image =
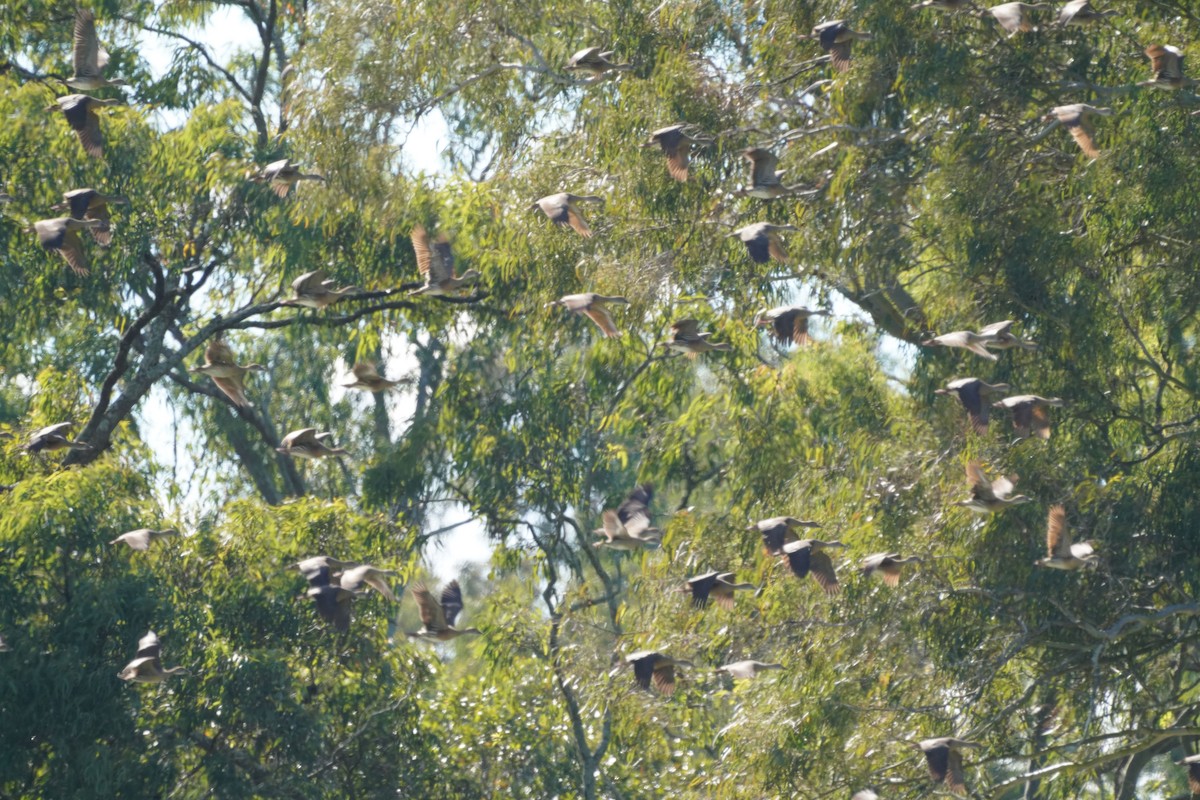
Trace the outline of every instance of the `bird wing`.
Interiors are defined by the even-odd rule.
[[[451,279],[455,277],[454,257],[448,237],[444,234],[440,234],[432,246],[432,260],[430,264],[430,281],[436,283]]]
[[[802,547],[791,548],[791,544],[782,547],[781,552],[786,556],[789,566],[794,574],[799,578],[806,578],[811,568],[811,562],[812,552],[811,545],[806,545]]]
[[[314,271],[301,275],[292,282],[292,287],[293,291],[296,295],[300,295],[312,293],[324,293],[325,289],[325,284],[328,279],[327,273],[319,269]]]
[[[111,245],[111,216],[106,203],[101,202],[90,206],[82,218],[101,221],[101,225],[90,229],[92,236],[102,245]]]
[[[625,534],[628,538],[644,540],[653,540],[657,541],[661,538],[661,534],[655,535],[651,531],[651,521],[648,515],[644,512],[640,512],[630,516],[624,523]]]
[[[362,565],[345,570],[341,575],[340,580],[341,585],[351,591],[356,591],[364,584],[370,586],[391,602],[396,602],[396,597],[391,588],[385,580],[385,576],[393,572],[389,570],[380,570],[370,565]]]
[[[676,127],[657,134],[656,138],[667,158],[668,173],[676,180],[682,182],[687,181],[689,174],[689,156],[692,142]]]
[[[568,67],[574,67],[579,65],[592,63],[596,61],[601,52],[600,47],[590,47],[579,51],[572,56],[568,62]]]
[[[442,606],[438,603],[425,585],[418,582],[412,589],[412,594],[418,606],[419,615],[425,629],[431,631],[440,631],[448,628]]]
[[[809,563],[810,570],[815,580],[827,594],[834,594],[840,591],[832,560],[828,554],[819,550],[810,550]]]
[[[992,482],[988,480],[982,469],[980,462],[972,460],[966,466],[966,476],[972,492],[975,497],[980,499],[987,500],[995,499]]]
[[[1032,26],[1025,18],[1020,3],[1005,3],[991,8],[990,11],[1001,27],[1011,34],[1030,30]]]
[[[1012,414],[1013,426],[1020,436],[1027,436],[1030,432],[1033,421],[1035,407],[1033,403],[1020,403],[1009,407]]]
[[[949,746],[944,744],[927,749],[922,747],[925,756],[929,773],[933,781],[937,783],[943,782],[946,778],[949,766],[949,758],[950,750]]]
[[[282,442],[285,447],[299,445],[320,446],[320,440],[317,436],[317,428],[307,428],[289,433]]]
[[[443,590],[441,596],[441,606],[446,623],[451,626],[455,623],[457,616],[463,609],[463,600],[461,587],[457,580],[452,580]]]
[[[611,542],[618,539],[627,538],[624,528],[620,520],[617,512],[611,510],[607,510],[602,513],[602,529],[598,532],[603,534],[608,542]]]
[[[962,753],[950,747],[947,754],[947,772],[946,783],[952,792],[956,794],[965,796],[967,793],[965,782],[962,759]]]
[[[244,386],[241,379],[234,377],[226,377],[210,376],[214,384],[236,405],[243,408],[247,408],[253,406],[245,394]]]
[[[1090,158],[1099,158],[1100,152],[1096,149],[1093,139],[1094,127],[1085,114],[1080,113],[1071,115],[1065,119],[1060,114],[1060,119],[1083,152]]]
[[[769,238],[765,235],[760,235],[748,240],[743,239],[748,252],[753,262],[761,264],[768,263],[769,259],[774,255],[773,246]]]
[[[772,233],[768,233],[767,238],[768,246],[768,250],[770,257],[781,263],[787,263],[789,258],[786,248],[778,234]]]
[[[754,186],[761,186],[777,184],[780,182],[776,175],[778,162],[778,158],[770,150],[763,148],[753,148],[745,152],[745,156],[752,162],[752,168],[751,181]]]
[[[607,337],[614,338],[620,335],[611,316],[607,309],[601,304],[596,303],[584,308],[582,312],[592,320],[603,332]]]
[[[1157,79],[1164,80],[1176,80],[1182,77],[1178,56],[1162,45],[1156,44],[1146,48],[1145,53],[1152,61],[1152,71]]]
[[[642,688],[648,690],[655,671],[655,665],[661,657],[656,652],[632,654],[626,659],[632,664],[636,683]]]
[[[378,373],[376,365],[370,362],[357,362],[351,369],[352,374],[357,378],[364,381],[370,381],[381,380],[382,376]]]
[[[619,506],[616,513],[622,523],[627,523],[634,517],[640,515],[650,519],[648,506],[653,497],[653,486],[647,483],[636,486]]]
[[[208,364],[229,366],[236,365],[236,359],[232,350],[225,341],[218,336],[210,341],[206,347],[205,352],[205,359]]]
[[[687,583],[692,592],[692,604],[694,608],[699,609],[706,608],[711,591],[718,581],[718,573],[712,572],[707,574],[690,578]]]
[[[664,695],[671,696],[674,692],[676,687],[675,676],[675,670],[673,664],[656,664],[653,669],[652,677],[655,688]]]
[[[1013,320],[1007,320],[990,324],[981,329],[978,333],[982,336],[994,336],[999,337],[1009,333],[1013,324]]]
[[[149,529],[141,529],[124,533],[114,541],[122,541],[132,549],[140,551],[145,551],[149,549],[151,539],[151,535]]]
[[[74,117],[75,121],[71,123],[77,134],[79,140],[86,153],[90,156],[100,158],[103,154],[103,136],[98,116],[85,101],[79,105],[79,114]],[[68,115],[68,120],[71,121],[72,117]]]
[[[689,318],[675,321],[671,326],[671,331],[676,339],[694,338],[699,334],[699,320]]]
[[[75,77],[101,77],[101,68],[107,63],[107,53],[101,63],[101,50],[96,32],[94,15],[92,11],[84,9],[77,9],[75,19],[73,42],[73,60]]]
[[[977,434],[983,435],[987,433],[989,414],[989,406],[982,401],[981,386],[977,380],[958,387],[957,393],[960,401],[967,412],[973,428]]]
[[[1011,495],[1015,488],[1014,480],[1004,476],[1000,476],[991,482],[991,489],[993,496],[999,499],[1006,499]]]
[[[1056,504],[1049,509],[1047,527],[1047,551],[1050,558],[1071,556],[1071,540],[1064,507]]]
[[[77,232],[68,228],[63,235],[61,244],[58,251],[71,269],[78,275],[85,275],[89,273],[87,257],[84,252],[82,242]]]
[[[780,554],[784,545],[799,540],[785,522],[774,526],[761,531],[763,544],[769,555],[775,555]]]
[[[305,568],[300,565],[297,565],[310,587],[314,588],[333,585],[333,581],[329,565],[311,566],[312,558],[300,563],[303,564],[308,564],[309,568]]]
[[[432,263],[432,252],[430,248],[428,233],[424,227],[418,225],[411,231],[411,239],[415,254],[419,271],[423,278],[429,283]]]
[[[849,69],[851,61],[851,41],[848,39],[844,41],[836,41],[831,43],[827,48],[834,68],[840,72],[844,72]],[[823,44],[826,38],[824,31],[821,38]]]
[[[583,237],[588,238],[592,237],[592,232],[580,212],[572,205],[572,204],[566,203],[566,221],[571,227]]]
[[[1049,439],[1051,431],[1050,428],[1049,411],[1045,406],[1038,404],[1033,404],[1028,407],[1029,422],[1029,426],[1036,435],[1040,438]]]
[[[59,435],[65,435],[70,429],[74,427],[75,423],[71,422],[64,422],[42,428],[35,433],[32,438],[38,438]]]
[[[159,638],[152,630],[138,640],[138,647],[135,658],[158,658],[161,654],[161,643]]]

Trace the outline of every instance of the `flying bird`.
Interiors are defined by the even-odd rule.
[[[1115,112],[1110,108],[1097,107],[1082,103],[1054,107],[1043,119],[1049,121],[1056,120],[1067,129],[1085,155],[1093,159],[1097,158],[1102,154],[1096,149],[1093,139],[1095,129],[1091,118],[1096,115],[1111,116]]]
[[[771,259],[781,263],[787,263],[789,258],[788,253],[780,235],[781,231],[799,231],[797,227],[790,225],[777,225],[761,222],[742,227],[729,234],[727,238],[736,236],[743,242],[752,260],[756,263],[765,264]]]
[[[774,308],[761,310],[756,317],[755,326],[768,328],[772,336],[783,346],[791,342],[801,346],[809,345],[813,341],[809,334],[809,319],[814,316],[831,316],[830,312],[823,310],[815,310],[802,306],[783,306]]]
[[[109,542],[110,544],[125,543],[131,550],[142,551],[147,551],[153,542],[159,539],[176,536],[180,533],[177,529],[170,529],[158,530],[143,528],[124,533]]]
[[[794,531],[798,529],[814,529],[823,527],[818,523],[787,516],[779,516],[758,521],[748,526],[745,530],[756,530],[761,534],[763,545],[767,555],[772,556],[778,556],[784,554],[782,549],[785,544],[800,541]]]
[[[902,557],[897,553],[876,553],[862,559],[860,567],[861,572],[864,576],[877,575],[890,587],[895,587],[899,585],[901,573],[901,569],[904,565],[922,562],[923,558],[916,556]]]
[[[944,388],[935,390],[935,395],[955,395],[966,410],[973,429],[979,435],[987,434],[991,403],[987,400],[990,395],[1010,391],[1010,386],[1004,383],[990,384],[977,378],[970,377],[950,381]]]
[[[319,616],[334,626],[335,630],[345,633],[349,630],[352,617],[351,604],[355,596],[354,592],[340,585],[334,578],[329,566],[323,566],[303,573],[309,585],[305,595],[312,600]]]
[[[756,590],[758,587],[750,583],[736,583],[735,573],[714,571],[690,578],[677,592],[691,594],[693,608],[704,609],[711,598],[724,608],[733,610],[736,590]]]
[[[75,426],[75,422],[63,422],[39,429],[31,436],[22,449],[29,454],[35,454],[43,452],[52,452],[64,449],[81,450],[90,450],[91,446],[82,442],[70,440],[66,434]]]
[[[78,231],[85,229],[95,230],[104,225],[99,219],[83,220],[70,217],[62,217],[33,222],[33,231],[37,236],[40,244],[45,250],[58,253],[66,262],[72,271],[82,276],[89,274],[88,262]]]
[[[625,662],[633,668],[636,684],[643,689],[649,690],[652,683],[661,694],[669,696],[673,694],[676,688],[676,667],[695,667],[692,662],[669,657],[653,651],[640,651],[626,656]]]
[[[689,164],[690,152],[693,145],[711,144],[714,140],[704,136],[694,136],[687,131],[688,126],[684,124],[677,124],[653,131],[650,140],[642,144],[643,148],[658,145],[667,158],[668,171],[673,178],[680,182],[687,182],[689,175]]]
[[[578,208],[578,204],[586,202],[604,204],[604,198],[599,196],[581,196],[565,192],[561,192],[540,198],[530,206],[529,210],[540,210],[553,222],[560,226],[569,226],[585,238],[591,238],[592,232]]]
[[[579,293],[565,296],[547,305],[559,305],[575,313],[585,315],[599,327],[606,337],[614,338],[620,335],[606,305],[611,303],[630,304],[626,298],[618,296],[607,296],[594,293]]]
[[[782,180],[785,171],[777,169],[778,159],[772,151],[766,148],[752,147],[742,151],[743,156],[751,162],[750,184],[736,193],[740,196],[748,196],[766,200],[774,199],[794,194],[805,188],[801,186],[785,186]]]
[[[186,669],[178,666],[164,669],[161,663],[161,645],[159,637],[151,630],[139,640],[137,652],[134,659],[127,664],[117,676],[122,680],[138,683],[161,683],[171,676],[189,674]]]
[[[840,590],[832,560],[826,550],[836,548],[845,548],[849,546],[840,541],[831,541],[827,542],[815,539],[805,539],[783,545],[781,555],[787,562],[794,575],[802,579],[811,574],[827,595],[838,594]]]
[[[76,133],[83,148],[88,155],[97,158],[103,157],[104,140],[96,109],[108,106],[123,106],[124,102],[117,99],[99,99],[81,94],[73,94],[57,98],[54,104],[46,107],[47,111],[60,110],[70,126]]]
[[[992,481],[988,480],[979,461],[971,460],[966,467],[966,476],[970,487],[971,497],[955,504],[982,514],[996,513],[1012,506],[1033,501],[1026,495],[1013,495],[1016,477],[1010,478],[1001,476]]]
[[[992,361],[998,360],[998,356],[988,351],[984,345],[995,337],[988,335],[984,335],[972,331],[960,330],[923,340],[921,345],[961,348]]]
[[[599,77],[611,71],[623,71],[633,69],[633,64],[629,63],[619,64],[611,61],[614,51],[602,51],[600,47],[590,47],[577,51],[568,61],[564,69],[571,71],[577,70],[591,73],[594,79]]]
[[[293,297],[282,301],[280,305],[305,307],[320,310],[332,305],[344,297],[361,293],[360,289],[353,286],[336,288],[336,282],[328,277],[325,271],[319,269],[299,275],[292,283]]]
[[[966,741],[950,737],[940,737],[910,743],[913,748],[923,751],[931,779],[936,783],[944,783],[952,793],[962,796],[968,795],[964,777],[961,748],[977,748],[983,746],[978,743]]]
[[[702,353],[713,351],[733,351],[733,346],[728,343],[713,343],[708,340],[712,333],[699,331],[699,321],[695,319],[682,319],[674,322],[671,327],[672,337],[670,341],[660,343],[660,346],[694,357]]]
[[[127,86],[126,82],[119,79],[104,79],[103,72],[109,61],[109,53],[100,45],[96,31],[94,14],[91,10],[76,8],[73,38],[73,64],[74,74],[65,80],[65,84],[76,90],[86,91],[115,86]]]
[[[252,363],[244,366],[238,364],[232,350],[224,340],[222,333],[217,333],[205,348],[204,363],[188,370],[193,373],[207,375],[226,397],[236,405],[243,408],[254,407],[245,394],[244,377],[251,372],[263,372],[267,369],[260,364]]]
[[[369,564],[361,564],[346,568],[336,576],[340,586],[350,591],[357,593],[365,586],[373,589],[382,595],[390,602],[397,603],[397,597],[385,578],[396,574],[396,570],[386,569],[381,569]]]
[[[268,183],[271,190],[280,198],[286,197],[289,193],[299,182],[308,180],[325,182],[326,178],[321,175],[302,172],[298,165],[285,158],[271,163],[266,166],[259,172],[249,176],[250,181],[258,183]]]
[[[397,380],[389,380],[380,375],[375,364],[371,362],[360,362],[353,365],[351,371],[354,377],[352,382],[340,384],[345,388],[358,389],[376,393],[382,392],[392,388],[402,382]]]
[[[1064,407],[1065,401],[1056,397],[1047,398],[1036,395],[1018,395],[1005,398],[993,404],[993,408],[1005,408],[1011,412],[1013,427],[1019,438],[1025,438],[1032,434],[1043,439],[1050,439],[1051,429],[1048,407]]]
[[[342,447],[329,447],[323,440],[333,435],[329,432],[318,433],[316,428],[306,428],[288,433],[282,441],[280,447],[276,448],[277,452],[294,457],[309,459],[319,459],[331,456],[339,456],[344,455],[348,452]]]
[[[1146,48],[1145,53],[1151,60],[1151,67],[1154,77],[1150,80],[1140,82],[1138,85],[1169,90],[1178,90],[1186,86],[1195,85],[1196,80],[1184,77],[1183,72],[1184,57],[1182,52],[1179,48],[1169,45],[1154,44]]]
[[[448,237],[443,233],[431,244],[426,228],[418,225],[411,231],[411,239],[420,273],[425,282],[423,286],[411,292],[410,296],[423,294],[435,296],[448,295],[467,284],[477,283],[482,275],[472,268],[459,276],[455,270],[455,261]]]
[[[1038,346],[1034,341],[1020,338],[1010,331],[1014,323],[1011,319],[987,325],[978,332],[980,336],[989,337],[984,343],[986,348],[998,350],[1004,350],[1016,348],[1032,351],[1036,350]]]
[[[92,235],[101,245],[109,245],[111,241],[109,204],[128,204],[128,199],[122,196],[104,195],[90,188],[70,190],[63,195],[63,202],[50,207],[56,211],[68,211],[71,218],[78,220],[97,220],[102,224],[88,227]]]
[[[412,594],[418,605],[419,612],[423,625],[418,631],[406,633],[408,637],[431,641],[445,642],[467,634],[479,634],[483,632],[474,627],[462,629],[453,627],[458,615],[463,610],[463,598],[461,588],[457,580],[452,580],[443,590],[439,601],[435,600],[432,594],[424,584],[418,583],[413,586]]]
[[[1099,11],[1092,6],[1090,0],[1071,0],[1061,8],[1057,22],[1058,26],[1065,27],[1072,25],[1088,25],[1115,14],[1114,10]]]
[[[1093,543],[1089,542],[1072,543],[1065,510],[1062,505],[1051,506],[1048,514],[1046,543],[1048,556],[1035,561],[1035,565],[1061,570],[1074,571],[1087,567],[1097,567],[1100,559],[1095,553]]]
[[[1004,30],[1008,33],[1010,37],[1020,32],[1030,32],[1034,30],[1031,11],[1042,9],[1049,9],[1051,5],[1038,3],[1034,4],[1019,2],[1007,2],[992,7],[980,12],[982,16],[990,14]]]
[[[816,38],[820,44],[829,54],[834,68],[841,73],[849,70],[851,59],[851,45],[854,40],[870,41],[874,37],[870,34],[854,31],[842,20],[831,20],[819,24],[812,29],[811,38]]]

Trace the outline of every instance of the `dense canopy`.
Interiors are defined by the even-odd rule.
[[[1195,360],[1200,302],[1200,102],[1183,56],[1200,33],[1196,8],[1173,0],[983,7],[964,2],[791,2],[220,0],[70,4],[0,3],[0,569],[0,795],[5,797],[912,798],[950,793],[1001,799],[1189,797],[1187,758],[1200,743],[1200,373]]]

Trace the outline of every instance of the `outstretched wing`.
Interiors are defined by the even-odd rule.
[[[441,605],[446,623],[451,626],[455,624],[457,616],[463,608],[463,601],[461,588],[457,580],[453,580],[444,588],[441,597]]]
[[[426,630],[433,631],[445,630],[448,626],[442,608],[424,584],[418,583],[412,587],[412,595],[417,603],[420,618]]]

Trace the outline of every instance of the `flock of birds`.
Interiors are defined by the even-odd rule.
[[[318,554],[291,565],[308,581],[307,593],[318,615],[343,634],[351,628],[351,602],[372,589],[394,604],[399,601],[388,581],[395,571]],[[109,206],[127,203],[126,198],[85,188],[68,191],[56,209],[68,215],[35,222],[32,227],[44,249],[57,252],[75,273],[88,274],[88,261],[80,233],[86,229],[101,246],[112,242]],[[848,547],[844,542],[799,537],[798,532],[822,527],[818,522],[781,516],[755,522],[746,529],[759,532],[767,555],[786,563],[797,579],[811,576],[827,595],[841,591],[831,552]],[[1011,388],[969,376],[952,381],[936,393],[957,396],[975,433],[987,434],[990,408],[1007,409],[1018,437],[1050,438],[1049,408],[1065,404],[1059,398],[1020,394],[990,401]],[[649,511],[654,487],[646,484],[636,487],[618,508],[604,511],[595,546],[630,552],[660,544],[662,536]],[[449,238],[443,233],[434,239],[419,225],[410,234],[423,284],[412,295],[448,295],[482,278],[474,269],[458,274]],[[464,603],[461,587],[453,580],[437,595],[421,583],[410,587],[423,625],[407,637],[441,643],[481,630],[454,627]],[[62,82],[81,92],[126,84],[103,76],[109,56],[99,44],[92,11],[77,10],[74,31],[74,74]],[[203,363],[190,371],[207,376],[236,406],[251,407],[244,384],[247,374],[266,370],[261,364],[241,365],[219,333],[206,346]],[[1035,350],[1037,345],[1012,333],[1013,321],[1002,321],[975,331],[957,331],[926,339],[923,345],[963,349],[994,362],[997,350]],[[1049,509],[1045,556],[1035,564],[1067,571],[1098,565],[1092,542],[1072,543],[1063,506]],[[97,110],[122,101],[72,94],[58,98],[50,108],[60,110],[89,156],[102,157],[104,141]],[[961,750],[981,745],[949,736],[910,743],[924,754],[931,777],[957,794],[966,794]],[[1014,493],[1014,478],[989,479],[978,461],[966,467],[970,496],[958,504],[981,514],[994,514],[1032,499]],[[674,180],[688,181],[691,149],[714,141],[682,123],[654,131],[643,147],[660,147]],[[750,184],[738,194],[768,200],[808,192],[805,187],[784,185],[776,156],[768,149],[754,146],[742,152],[751,163]],[[782,344],[810,345],[809,319],[830,313],[798,305],[761,310],[754,321]],[[640,651],[624,658],[638,686],[670,695],[676,688],[676,669],[695,665],[656,651]],[[737,582],[734,572],[713,571],[690,578],[679,588],[698,610],[713,602],[732,610],[737,591],[759,589],[754,584]],[[913,7],[975,12],[992,18],[1011,35],[1032,30],[1032,14],[1048,5],[1009,2],[981,11],[969,0],[925,0]],[[293,296],[280,304],[321,310],[362,290],[339,285],[320,269],[301,275],[292,284]],[[536,200],[529,208],[586,238],[593,235],[580,206],[605,202],[601,197],[560,192]],[[755,263],[786,262],[789,256],[781,234],[798,228],[763,222],[733,231]],[[187,671],[181,667],[163,668],[159,636],[149,631],[119,677],[134,683],[158,683]],[[626,298],[588,292],[568,295],[549,303],[589,318],[607,338],[621,335],[608,307],[629,302]],[[841,19],[818,24],[811,32],[838,72],[851,68],[851,43],[873,37],[853,30]],[[1068,129],[1085,155],[1096,157],[1091,117],[1113,111],[1079,103],[1055,107],[1047,116]],[[727,343],[714,343],[695,318],[675,320],[664,348],[691,356],[734,349]],[[1141,85],[1178,90],[1195,82],[1183,76],[1183,53],[1167,44],[1146,48],[1155,76]],[[282,438],[279,453],[312,460],[345,455],[345,449],[327,443],[332,434],[305,427]],[[300,181],[325,181],[283,158],[248,176],[284,199]],[[70,437],[73,422],[62,422],[33,432],[22,449],[31,454],[91,447]],[[920,557],[880,551],[860,559],[860,573],[879,576],[887,586],[898,586],[903,566],[920,562]],[[633,67],[611,61],[613,53],[591,46],[573,55],[565,69],[589,72],[595,80]],[[400,382],[384,378],[372,363],[357,363],[347,388],[382,393]],[[1059,12],[1058,26],[1091,24],[1115,12],[1095,10],[1088,0],[1071,0]],[[147,551],[156,540],[179,534],[177,530],[138,529],[113,539],[137,551]],[[716,667],[734,678],[747,679],[784,665],[745,659]],[[1185,759],[1193,791],[1200,792],[1200,755]],[[876,793],[862,789],[853,800],[874,800]],[[14,200],[0,193],[0,203]]]

